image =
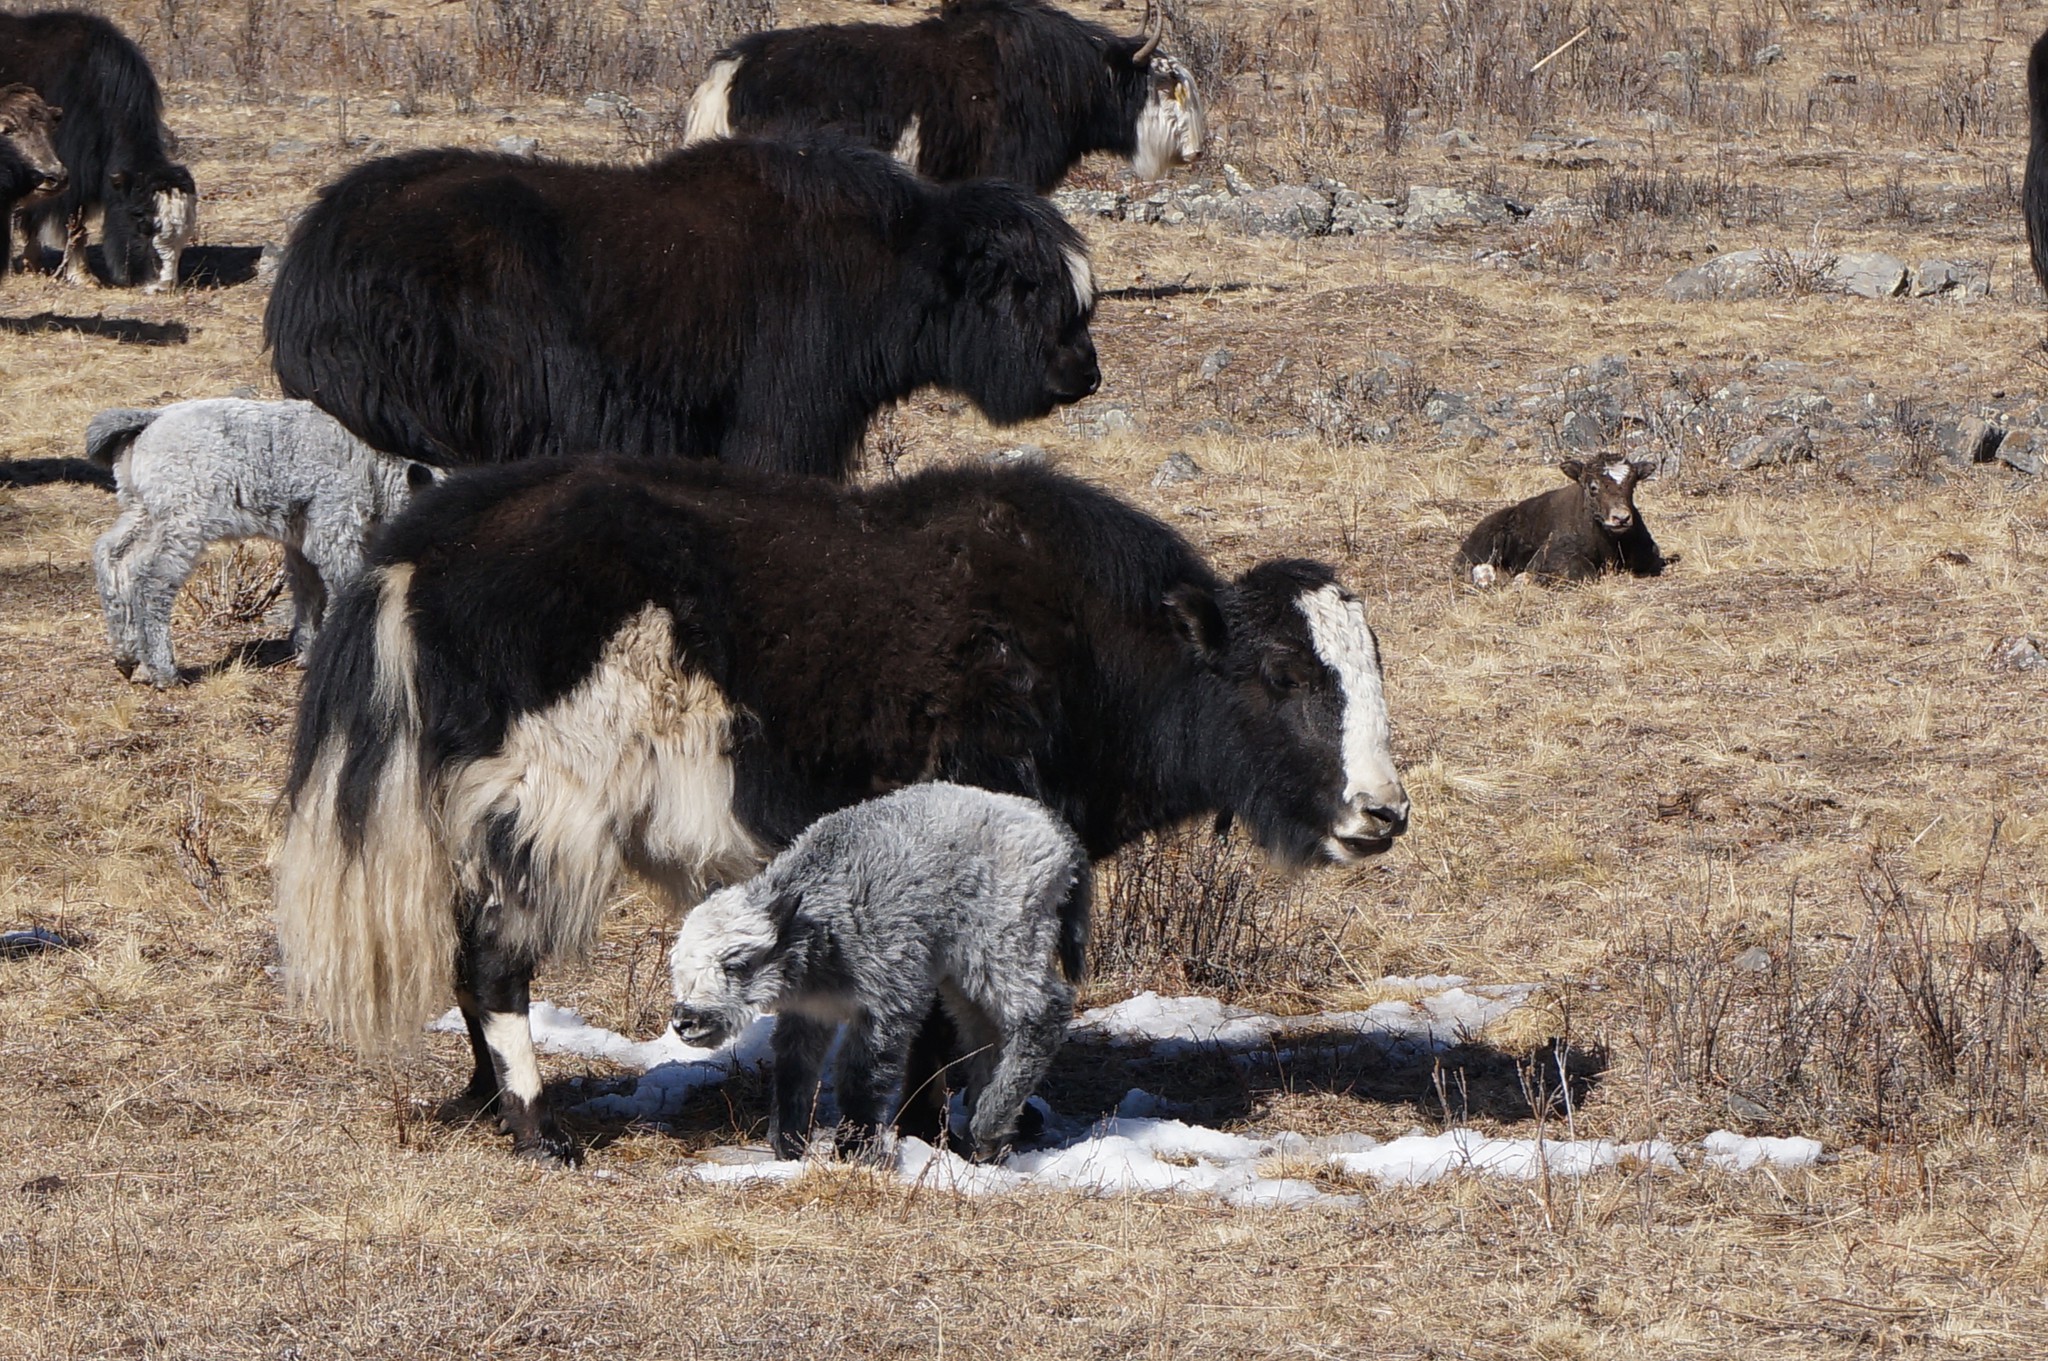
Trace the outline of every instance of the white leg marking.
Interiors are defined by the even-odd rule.
[[[179,191],[163,191],[153,196],[157,229],[152,238],[152,248],[159,261],[158,278],[144,289],[147,293],[176,288],[180,255],[192,238],[196,223],[196,203],[194,197]]]
[[[702,141],[731,135],[730,110],[731,85],[740,63],[739,59],[727,59],[714,62],[704,80],[693,94],[689,105],[683,141],[685,146]]]
[[[1391,752],[1390,731],[1377,646],[1361,604],[1331,584],[1303,594],[1296,603],[1308,622],[1317,655],[1337,674],[1345,699],[1342,744],[1345,781],[1343,796],[1347,802],[1404,811],[1407,801]]]
[[[539,1100],[542,1089],[528,1018],[525,1014],[492,1012],[484,1015],[483,1028],[486,1043],[503,1065],[502,1086],[506,1093],[531,1105]]]

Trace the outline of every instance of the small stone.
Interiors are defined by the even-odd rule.
[[[1423,414],[1426,419],[1435,424],[1441,425],[1457,417],[1468,414],[1470,410],[1470,400],[1462,394],[1438,390],[1430,395],[1424,405]]]
[[[2021,472],[2031,475],[2039,475],[2043,471],[2044,460],[2048,460],[2048,431],[2036,427],[2010,430],[1998,443],[1994,451],[1996,459]]]
[[[1212,381],[1229,366],[1233,358],[1232,352],[1227,348],[1218,348],[1205,357],[1199,366],[1195,381],[1199,383]]]
[[[1226,163],[1221,169],[1229,192],[1236,195],[1244,195],[1254,192],[1255,186],[1242,175],[1235,166]]]
[[[1392,231],[1400,228],[1402,217],[1402,203],[1398,200],[1375,199],[1362,196],[1352,190],[1345,189],[1333,192],[1330,232],[1334,235],[1358,235]]]
[[[1068,418],[1074,429],[1087,438],[1102,439],[1119,434],[1129,433],[1139,428],[1139,420],[1127,407],[1111,404],[1084,415],[1073,415]]]
[[[536,155],[539,143],[537,138],[529,136],[514,136],[500,137],[495,144],[498,151],[504,154],[525,157]]]
[[[1567,447],[1584,452],[1596,450],[1606,444],[1606,433],[1600,419],[1589,411],[1573,411],[1567,415],[1559,431],[1559,441]]]
[[[268,281],[274,278],[282,262],[283,248],[273,243],[265,243],[259,252],[255,274],[257,281]]]
[[[1201,477],[1202,470],[1192,457],[1184,452],[1173,452],[1159,464],[1151,480],[1151,485],[1156,489],[1191,481]]]
[[[1744,439],[1731,448],[1727,457],[1728,466],[1737,470],[1748,470],[1766,466],[1781,465],[1813,460],[1814,449],[1810,434],[1802,427],[1791,428]]]
[[[258,397],[258,390],[251,384],[240,384],[231,389],[226,395],[231,398],[247,400],[252,400]]]
[[[270,159],[294,159],[311,154],[315,149],[312,143],[296,139],[281,139],[270,144],[267,154]]]
[[[1882,252],[1851,252],[1838,255],[1824,273],[1824,281],[1831,289],[1855,296],[1877,299],[1895,297],[1904,290],[1910,277],[1908,267],[1901,258]]]
[[[637,109],[625,95],[611,92],[598,92],[586,98],[583,105],[587,113],[609,117],[614,115],[626,117],[637,113]]]
[[[1773,959],[1769,950],[1761,945],[1754,945],[1740,952],[1732,961],[1733,967],[1743,972],[1756,973],[1767,972],[1772,967]]]
[[[1759,1103],[1731,1090],[1728,1094],[1726,1104],[1730,1113],[1739,1119],[1747,1121],[1765,1121],[1772,1118],[1771,1111]]]
[[[1998,427],[1983,419],[1970,418],[1958,421],[1942,421],[1935,426],[1935,442],[1945,462],[1962,467],[1993,460],[2002,435]]]
[[[1661,291],[1666,299],[1674,301],[1695,301],[1753,298],[1777,291],[1779,279],[1773,260],[1762,250],[1745,250],[1725,253],[1677,274],[1664,284]]]
[[[1244,191],[1217,214],[1219,218],[1247,236],[1280,235],[1303,239],[1328,235],[1331,229],[1333,213],[1331,197],[1305,184]]]
[[[2048,655],[2044,655],[2041,642],[2033,637],[2021,635],[2002,638],[1992,647],[1991,656],[1994,665],[2007,669],[2022,671],[2034,671],[2048,669]]]
[[[1774,43],[1766,46],[1757,51],[1752,60],[1752,66],[1757,69],[1783,61],[1785,55],[1783,45]]]
[[[1046,466],[1051,460],[1047,450],[1037,444],[1020,444],[1002,449],[987,455],[985,461],[992,466]]]
[[[0,934],[0,958],[16,958],[49,950],[71,948],[73,943],[57,933],[40,927],[33,927]]]
[[[1973,957],[1980,966],[1999,973],[2020,974],[2030,977],[2039,975],[2044,969],[2044,957],[2037,944],[2026,932],[2015,926],[2002,931],[1994,931],[1978,939],[1973,945]],[[2038,665],[2048,666],[2048,659],[2043,659],[2037,648],[2034,654]]]
[[[1117,191],[1076,189],[1061,191],[1052,195],[1052,203],[1069,219],[1091,217],[1115,220],[1125,216],[1128,202],[1125,195]]]
[[[1467,130],[1460,128],[1453,128],[1435,136],[1435,144],[1451,152],[1481,152],[1485,149],[1482,143]]]
[[[1495,224],[1527,214],[1528,210],[1500,196],[1432,186],[1411,186],[1402,222],[1403,229],[1413,231],[1431,231],[1470,228]]]

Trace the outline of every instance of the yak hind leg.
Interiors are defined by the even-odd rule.
[[[1005,1030],[985,1079],[974,1091],[970,1124],[971,1156],[981,1161],[1002,1155],[1020,1136],[1030,1140],[1042,1132],[1042,1121],[1034,1118],[1029,1129],[1020,1129],[1029,1099],[1043,1079],[1064,1039],[1073,1004],[1073,992],[1065,983],[1050,978],[1045,989],[1044,1004],[1038,1012]]]
[[[878,1154],[890,1096],[901,1086],[912,1046],[925,1021],[925,1010],[921,1008],[898,1012],[864,1014],[848,1026],[838,1070],[837,1091],[841,1122],[835,1143],[841,1157],[869,1158]]]
[[[948,1111],[951,1091],[958,1081],[948,1070],[960,1050],[960,1039],[952,1019],[936,1004],[928,1013],[911,1046],[903,1076],[903,1093],[897,1113],[897,1127],[902,1136],[919,1138],[938,1147],[946,1147]]]
[[[494,1085],[500,1127],[512,1136],[514,1155],[550,1166],[573,1166],[582,1159],[575,1143],[558,1129],[544,1096],[528,1018],[532,965],[473,927],[465,932],[458,992],[479,1069],[463,1095],[482,1094]],[[479,917],[503,910],[492,904]],[[492,1072],[487,1080],[482,1070],[487,1060]]]

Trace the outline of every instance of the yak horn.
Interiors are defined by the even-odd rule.
[[[1165,17],[1163,10],[1155,0],[1147,0],[1145,24],[1143,31],[1144,41],[1132,57],[1133,65],[1144,64],[1157,49],[1163,36]]]

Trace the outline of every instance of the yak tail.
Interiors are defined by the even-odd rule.
[[[1069,981],[1078,982],[1085,976],[1093,893],[1092,869],[1084,858],[1080,863],[1073,881],[1059,909],[1060,937],[1058,947],[1058,957],[1062,972]]]
[[[286,792],[286,822],[273,855],[277,923],[288,994],[324,1019],[337,1034],[368,1049],[383,1049],[411,1035],[452,999],[458,936],[453,879],[422,767],[422,723],[416,683],[416,642],[407,602],[412,568],[402,563],[367,572],[339,601],[310,658]]]
[[[2044,32],[2031,48],[2027,73],[2027,88],[2031,138],[2023,180],[2022,205],[2034,273],[2044,290],[2048,290],[2048,32]]]
[[[86,457],[93,463],[110,470],[142,431],[156,419],[159,413],[149,409],[114,408],[99,411],[89,421],[85,437]]]
[[[63,483],[75,483],[96,486],[109,493],[116,490],[115,478],[108,469],[82,459],[72,458],[37,458],[0,461],[0,486],[27,487]]]

